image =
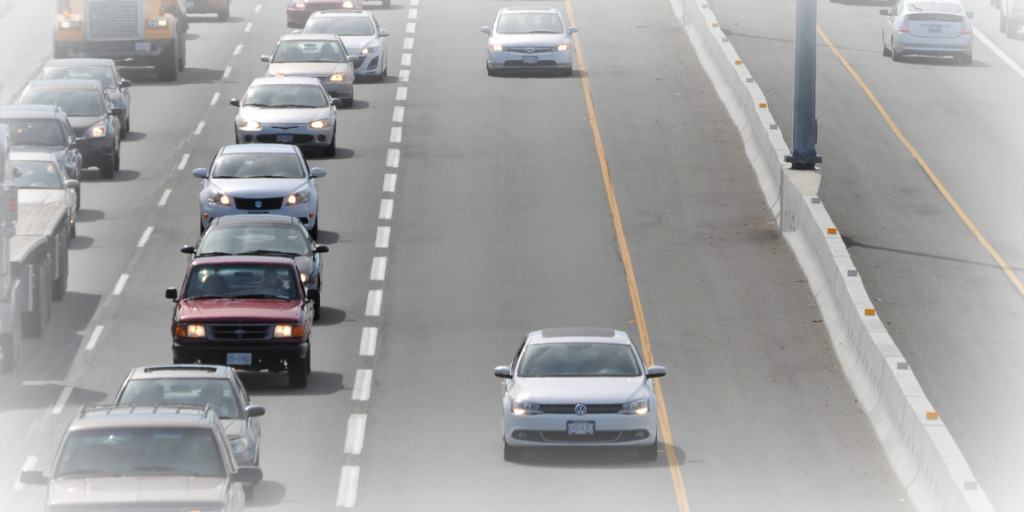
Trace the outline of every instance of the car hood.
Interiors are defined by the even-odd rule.
[[[518,399],[551,404],[580,403],[619,404],[643,397],[646,386],[644,377],[589,377],[567,378],[517,378],[511,395]]]
[[[36,204],[63,203],[66,197],[65,191],[61,189],[33,189],[19,188],[18,193],[17,200],[19,204]]]
[[[360,50],[377,38],[373,35],[365,36],[359,36],[354,35],[350,36],[340,36],[346,49],[350,55],[360,55]]]
[[[490,43],[495,44],[531,47],[529,46],[542,47],[555,47],[570,39],[563,33],[557,34],[495,34],[490,39]]]
[[[309,181],[304,178],[258,178],[224,179],[212,178],[210,182],[223,192],[233,197],[254,198],[283,197],[297,190]]]
[[[26,144],[28,145],[12,145],[12,152],[16,151],[21,152],[44,153],[59,156],[63,155],[67,148],[66,146],[38,145]]]
[[[91,126],[98,123],[104,119],[104,116],[69,116],[68,119],[75,132],[76,136],[80,137],[84,135],[86,130]]]
[[[241,107],[238,114],[238,119],[257,121],[263,124],[271,123],[304,124],[330,117],[331,112],[329,107],[317,108],[275,108]]]
[[[302,304],[301,300],[254,299],[182,299],[178,305],[178,321],[214,321],[267,322],[297,322],[301,318]]]
[[[189,505],[210,504],[220,504],[226,494],[227,479],[223,478],[215,478],[153,476],[143,477],[122,477],[59,479],[52,481],[49,488],[49,497],[50,505],[98,505],[102,504],[115,505],[127,504],[136,505],[183,504]]]
[[[348,73],[348,63],[335,63],[331,62],[323,63],[299,62],[297,63],[271,63],[266,71],[267,76],[299,76],[326,77],[336,73]]]

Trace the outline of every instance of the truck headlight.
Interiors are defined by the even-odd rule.
[[[311,194],[309,190],[301,190],[291,194],[287,196],[286,201],[288,205],[293,205],[307,203],[310,199]]]
[[[200,324],[194,324],[180,323],[175,326],[175,336],[181,338],[205,338],[206,336],[205,326]]]
[[[511,411],[514,415],[530,415],[541,414],[540,405],[534,402],[526,400],[512,400]]]
[[[503,49],[503,45],[493,43],[488,45],[490,51],[495,52],[502,52],[504,48]]]
[[[313,122],[309,124],[310,128],[317,129],[322,129],[330,127],[331,123],[328,119],[322,119]]]
[[[647,398],[636,400],[623,404],[619,414],[642,415],[649,413],[649,402]]]
[[[81,20],[73,19],[65,19],[60,21],[59,28],[63,30],[78,30],[81,26]]]
[[[107,133],[107,129],[105,125],[95,125],[90,127],[87,133],[87,138],[100,138],[105,137]]]
[[[256,131],[261,129],[261,123],[251,120],[241,120],[238,125],[240,130],[249,131]]]
[[[345,79],[345,74],[343,73],[335,73],[331,75],[330,74],[329,81],[332,82],[343,82]]]
[[[274,338],[298,338],[304,336],[304,327],[299,324],[276,324],[274,330]]]
[[[150,28],[165,28],[169,26],[169,22],[167,18],[158,18],[156,19],[151,19],[147,21],[147,26]]]

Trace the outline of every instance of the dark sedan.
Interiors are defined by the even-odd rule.
[[[121,109],[121,113],[118,117],[121,123],[121,136],[125,137],[130,131],[130,114],[131,96],[128,88],[132,85],[131,81],[122,77],[114,61],[110,59],[72,58],[51,59],[44,66],[38,78],[51,80],[58,79],[94,79],[101,83],[113,107]]]
[[[60,165],[66,179],[79,181],[83,159],[79,151],[74,130],[67,116],[57,105],[16,105],[0,107],[0,125],[6,125],[10,134],[12,150],[37,153],[51,153]]]

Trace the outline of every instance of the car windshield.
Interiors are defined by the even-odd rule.
[[[65,146],[67,142],[59,122],[54,119],[27,119],[23,120],[13,119],[2,119],[0,123],[8,127],[12,145],[17,146],[28,146],[32,145],[49,146]]]
[[[529,345],[525,349],[518,366],[518,376],[523,377],[634,377],[640,375],[640,369],[631,345],[606,343],[571,342],[573,343],[545,343]]]
[[[108,67],[98,66],[51,66],[43,69],[42,76],[43,79],[91,79],[98,80],[105,89],[113,89],[117,87],[116,80],[113,69]]]
[[[46,189],[63,189],[63,183],[57,167],[53,162],[47,161],[12,161],[15,171],[12,181],[15,186],[19,188]]]
[[[241,419],[241,409],[240,402],[228,379],[185,378],[162,378],[160,379],[137,379],[129,381],[117,403],[122,404],[162,404],[160,403],[195,405],[199,406],[208,405],[223,419]]]
[[[61,450],[54,474],[54,479],[71,478],[131,477],[150,476],[179,476],[225,478],[225,468],[218,445],[211,430],[200,428],[122,428],[118,429],[92,429],[71,432]]]
[[[251,87],[244,98],[243,105],[255,107],[274,108],[323,108],[329,104],[326,95],[321,86],[289,84],[291,85],[263,85]]]
[[[564,33],[565,29],[560,16],[555,13],[504,13],[499,19],[497,25],[497,33],[503,34],[558,33]]]
[[[909,12],[934,12],[960,14],[962,10],[960,5],[955,3],[939,2],[917,2],[908,4],[907,8]]]
[[[278,46],[272,60],[275,63],[325,62],[338,63],[347,61],[347,54],[343,46],[335,41],[282,41]]]
[[[211,253],[220,254],[266,253],[277,252],[285,255],[306,256],[312,254],[311,243],[303,227],[292,224],[253,224],[249,225],[235,225],[215,226],[207,231],[196,251],[198,255]]]
[[[272,264],[251,263],[247,264],[215,264],[193,266],[183,297],[189,299],[239,298],[260,299],[295,300],[299,298],[298,288],[294,274],[290,267]]]
[[[32,104],[59,105],[68,116],[99,116],[105,114],[101,93],[97,90],[36,90],[28,89],[21,100],[21,104]]]
[[[216,159],[211,170],[211,177],[228,179],[237,178],[303,178],[305,174],[302,164],[297,155],[293,153],[247,153],[243,154],[223,154]]]
[[[375,31],[373,22],[369,18],[360,16],[336,16],[328,17],[324,17],[314,18],[310,19],[303,32],[308,33],[337,34],[343,36],[367,36],[374,35]]]

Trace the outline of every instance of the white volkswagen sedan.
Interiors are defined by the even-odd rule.
[[[653,460],[657,458],[658,426],[653,379],[666,375],[666,369],[657,365],[646,368],[626,332],[609,329],[582,328],[557,328],[530,332],[510,365],[494,368],[494,375],[503,379],[504,394],[502,403],[504,458],[509,461],[521,459],[525,448],[548,446],[609,446],[637,448],[638,459]]]

